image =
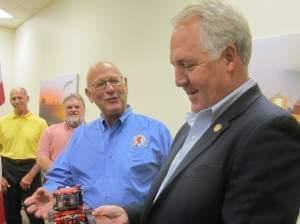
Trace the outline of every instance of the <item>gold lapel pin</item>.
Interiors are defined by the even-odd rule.
[[[221,130],[222,128],[222,124],[216,124],[213,128],[213,132],[215,132],[215,133]]]

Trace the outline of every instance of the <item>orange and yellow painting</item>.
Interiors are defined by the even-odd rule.
[[[46,80],[41,80],[40,85],[40,90],[39,111],[39,115],[46,120],[49,125],[60,122],[64,120],[63,98],[72,93],[78,93],[78,75],[76,74],[74,75],[66,75],[58,76],[52,79]]]

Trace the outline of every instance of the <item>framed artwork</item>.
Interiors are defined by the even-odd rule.
[[[79,78],[78,74],[72,74],[68,75],[64,75],[58,76],[52,79],[46,80],[40,80],[40,88],[39,111],[39,115],[46,120],[49,125],[60,122],[64,121],[64,117],[63,98],[72,93],[78,93],[79,83]]]

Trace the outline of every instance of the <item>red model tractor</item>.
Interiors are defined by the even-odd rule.
[[[96,224],[94,217],[91,215],[92,211],[91,209],[85,209],[83,205],[82,192],[80,186],[76,185],[78,186],[70,187],[59,188],[53,193],[56,199],[56,203],[53,210],[49,212],[48,219],[49,224]]]

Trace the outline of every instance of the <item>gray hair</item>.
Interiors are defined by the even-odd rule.
[[[85,103],[81,95],[76,93],[73,93],[67,96],[63,99],[63,104],[64,104],[70,99],[75,98],[80,101],[82,102],[84,109],[85,107]]]
[[[10,90],[10,96],[14,91],[23,92],[25,96],[28,96],[28,94],[27,90],[23,87],[15,87]]]
[[[204,50],[208,52],[212,57],[216,58],[220,57],[221,53],[228,44],[234,44],[242,61],[245,66],[248,66],[250,60],[252,48],[252,35],[246,19],[230,5],[226,4],[221,0],[199,0],[199,4],[188,6],[184,9],[176,16],[173,19],[173,24],[175,28],[189,18],[194,16],[199,18],[201,22],[201,44]]]

